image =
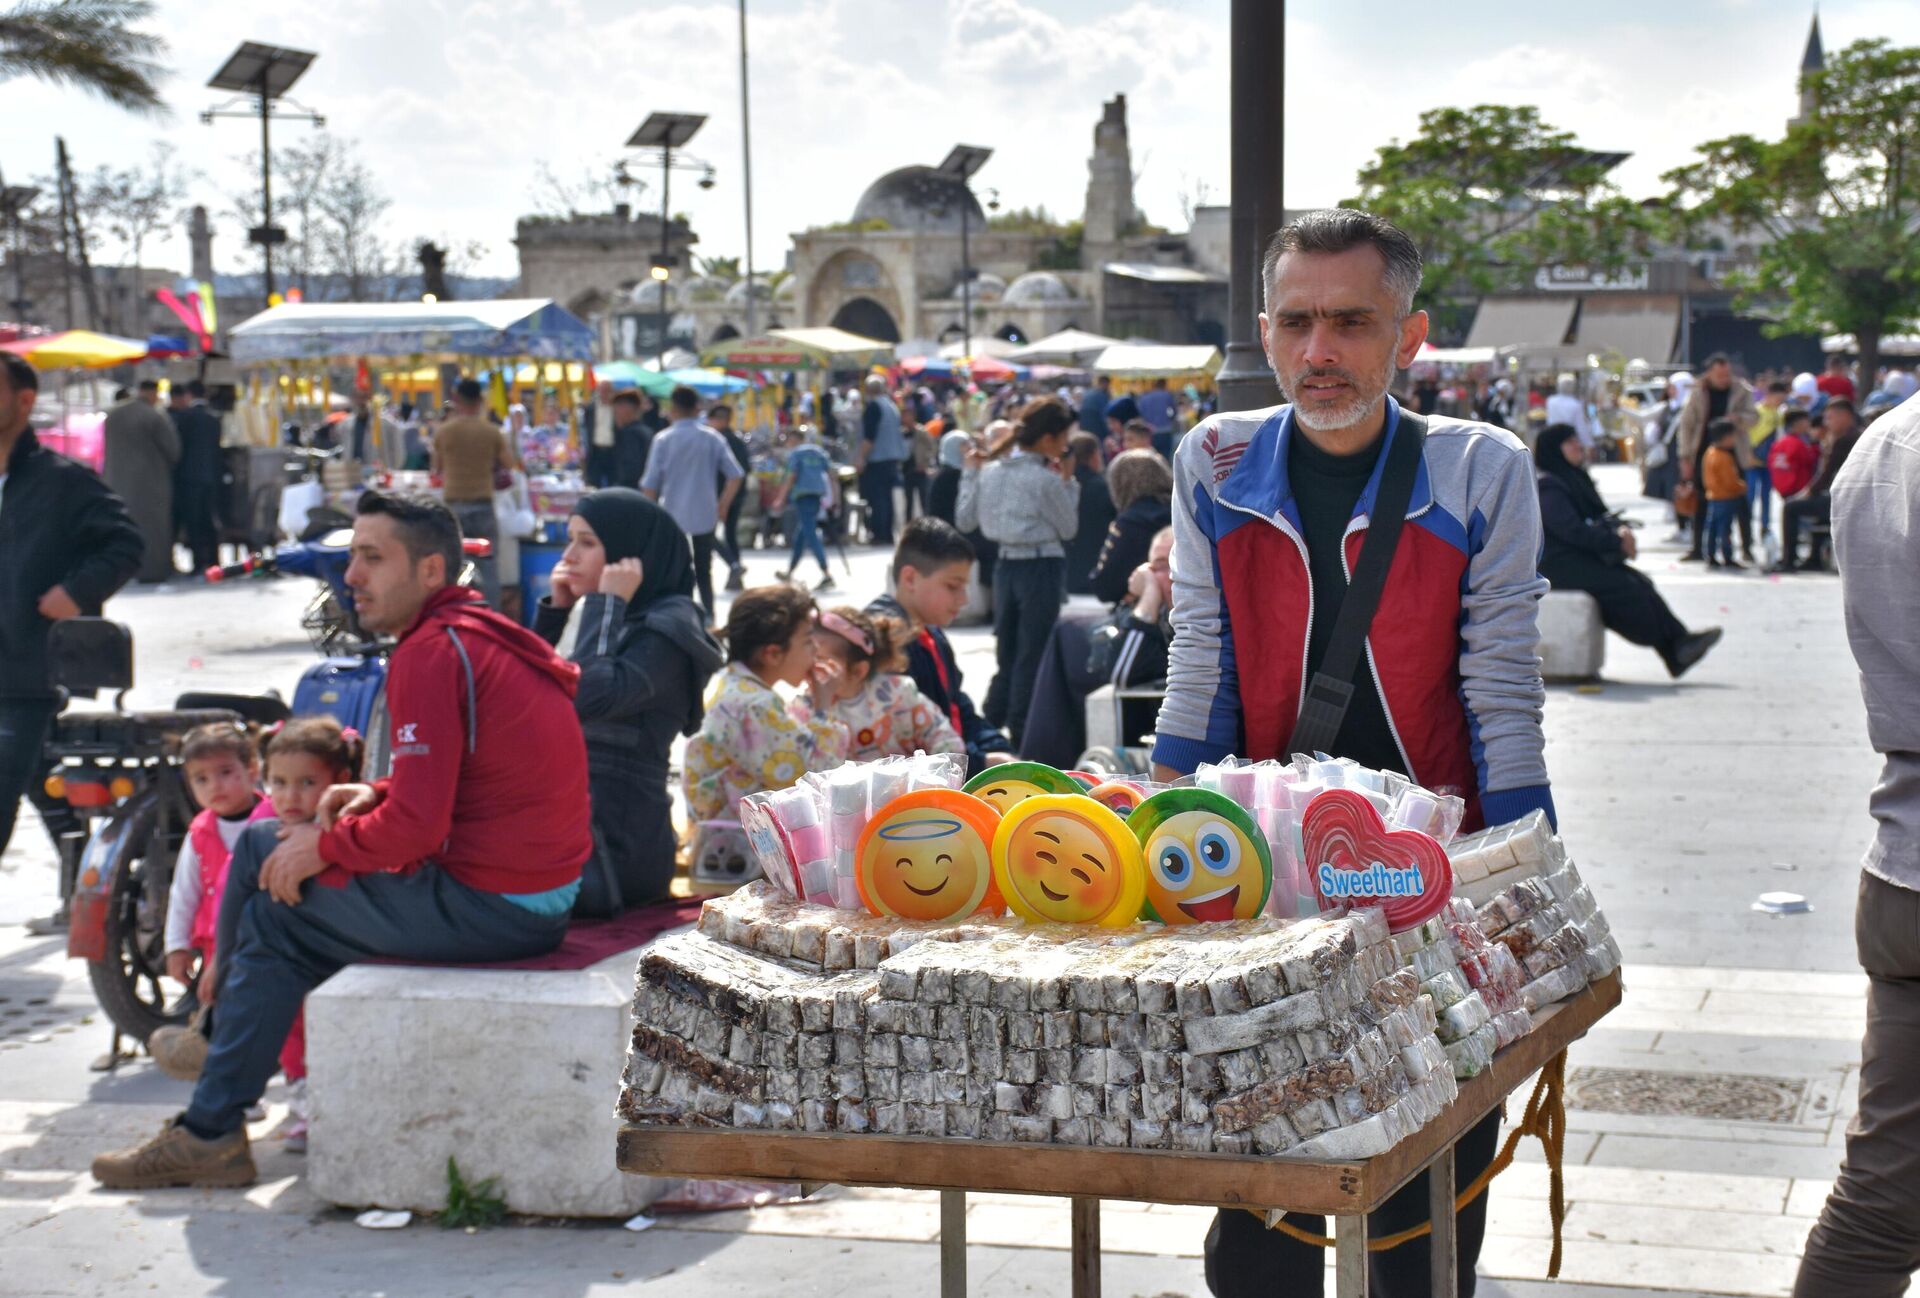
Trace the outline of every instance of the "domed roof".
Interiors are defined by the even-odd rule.
[[[1075,300],[1076,295],[1058,275],[1047,271],[1032,271],[1017,277],[1007,289],[1002,300],[1005,305],[1036,304],[1044,302],[1062,302]]]
[[[661,296],[662,288],[666,289],[666,306],[673,306],[676,302],[678,293],[671,284],[646,278],[636,283],[629,293],[629,300],[635,306],[658,309],[662,306]]]
[[[726,291],[725,300],[729,306],[744,306],[748,299],[748,281],[743,278],[733,283]],[[770,300],[772,296],[763,277],[756,276],[753,282],[753,299],[757,302],[764,302]]]
[[[974,300],[980,302],[991,302],[1000,301],[1007,292],[1007,282],[1000,276],[987,272],[977,272],[973,280],[971,294]],[[956,298],[962,296],[962,285],[957,279],[950,295]]]
[[[858,201],[852,218],[855,223],[880,219],[896,230],[957,233],[961,230],[963,204],[968,209],[970,221],[976,229],[985,226],[985,214],[965,182],[930,166],[908,166],[886,174],[871,184]]]
[[[689,279],[680,281],[679,292],[681,296],[690,301],[711,301],[721,299],[728,287],[728,282],[715,276],[697,275]]]

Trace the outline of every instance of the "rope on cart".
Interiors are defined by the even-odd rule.
[[[1512,1163],[1520,1139],[1531,1135],[1541,1141],[1549,1172],[1552,1246],[1546,1278],[1557,1279],[1562,1259],[1562,1233],[1565,1211],[1563,1156],[1566,1128],[1564,1085],[1566,1057],[1564,1050],[1543,1066],[1521,1120],[1487,1168],[1461,1191],[1454,1202],[1456,1213],[1486,1191],[1492,1179]],[[1369,1252],[1384,1252],[1431,1233],[1431,1222],[1368,1241]],[[1334,1247],[1332,1237],[1306,1231],[1278,1217],[1269,1226],[1297,1241],[1320,1248]]]

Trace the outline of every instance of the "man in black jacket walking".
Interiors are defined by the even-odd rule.
[[[219,562],[217,504],[224,473],[221,421],[206,404],[206,389],[198,379],[172,390],[170,412],[180,437],[181,455],[175,471],[175,513],[192,555],[192,574],[201,575]]]
[[[47,634],[53,622],[81,615],[98,615],[105,600],[133,576],[143,555],[143,538],[120,500],[91,469],[43,448],[28,425],[38,389],[38,375],[23,359],[0,352],[0,556],[0,707],[0,853],[11,837],[22,791],[38,792],[43,739],[55,705],[46,656]]]

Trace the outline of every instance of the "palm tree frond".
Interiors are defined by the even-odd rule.
[[[0,79],[23,75],[81,88],[132,112],[160,115],[167,111],[154,82],[166,72],[159,59],[167,49],[164,39],[132,28],[153,15],[153,0],[24,0],[0,15]]]

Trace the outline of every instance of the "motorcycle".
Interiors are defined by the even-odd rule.
[[[211,582],[257,573],[313,577],[323,584],[301,619],[313,645],[326,656],[303,671],[290,706],[277,695],[182,694],[170,712],[126,712],[122,701],[133,680],[133,638],[126,626],[101,619],[75,618],[56,624],[49,633],[49,658],[62,705],[48,736],[45,795],[71,812],[54,834],[61,861],[61,893],[68,916],[68,954],[88,962],[90,983],[114,1027],[112,1049],[95,1067],[109,1069],[123,1059],[122,1034],[143,1042],[157,1027],[187,1022],[199,1006],[191,989],[172,997],[163,982],[165,918],[175,859],[197,808],[187,790],[178,754],[181,737],[197,726],[225,721],[267,726],[296,715],[330,714],[365,737],[362,777],[372,780],[388,773],[392,757],[385,699],[386,657],[392,643],[359,625],[345,579],[352,532],[340,529],[315,540],[289,543],[206,573]],[[117,690],[111,712],[67,712],[72,695]],[[491,547],[484,539],[464,544],[469,557],[483,557]]]

